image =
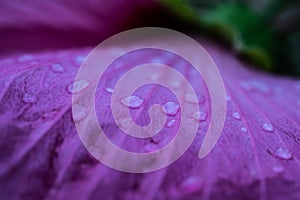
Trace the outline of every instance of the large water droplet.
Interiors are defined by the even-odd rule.
[[[232,117],[239,120],[240,118],[241,120],[241,116],[240,113],[236,112],[235,111],[232,115]]]
[[[51,67],[51,69],[53,72],[60,73],[64,72],[64,67],[60,64],[52,64]]]
[[[27,93],[23,95],[22,100],[26,103],[33,103],[37,101],[38,99],[36,95]]]
[[[173,119],[169,121],[166,125],[168,127],[173,127],[175,125],[176,121],[177,120]]]
[[[198,111],[196,112],[191,116],[195,119],[201,121],[205,121],[207,118],[207,113],[202,111]]]
[[[71,84],[67,87],[68,92],[71,93],[78,93],[85,89],[90,83],[86,80],[77,80],[77,81]]]
[[[198,192],[202,190],[203,186],[203,181],[200,177],[196,176],[192,176],[185,179],[185,180],[180,183],[179,187],[181,191],[185,194],[190,194]]]
[[[178,113],[179,109],[179,105],[174,102],[167,102],[163,107],[163,112],[168,115],[173,116],[174,116]]]
[[[287,149],[282,147],[278,149],[277,149],[274,154],[277,158],[283,159],[285,160],[289,160],[293,158],[293,157],[292,153]]]
[[[274,128],[272,124],[268,123],[264,123],[262,128],[266,131],[271,132],[275,131],[274,130]]]
[[[137,108],[141,107],[141,106],[144,102],[144,101],[141,97],[137,96],[135,96],[133,95],[121,100],[121,103],[125,106],[131,108]]]

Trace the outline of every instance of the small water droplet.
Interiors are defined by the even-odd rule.
[[[278,149],[275,151],[275,156],[278,158],[286,160],[289,160],[293,158],[293,157],[292,153],[287,149],[282,147]]]
[[[190,103],[199,103],[201,104],[205,102],[205,98],[204,96],[200,96],[198,97],[191,94],[186,94],[185,96],[185,100]]]
[[[24,93],[22,100],[26,103],[33,103],[37,101],[38,99],[36,95],[27,93],[25,95]]]
[[[228,95],[226,95],[226,101],[231,101],[231,97]]]
[[[109,87],[105,87],[105,91],[109,93],[113,93],[114,92],[113,88]]]
[[[163,112],[168,115],[173,116],[174,116],[178,113],[179,109],[179,105],[174,102],[167,102],[163,107]]]
[[[29,61],[34,60],[35,57],[32,55],[28,54],[25,54],[21,55],[18,59],[19,62],[25,62]]]
[[[77,64],[80,64],[84,61],[85,57],[86,56],[80,55],[78,56],[77,56],[75,60]]]
[[[235,111],[232,115],[232,117],[235,119],[239,119],[237,120],[241,119],[241,117],[240,113],[236,112]]]
[[[192,176],[185,179],[185,180],[180,183],[179,187],[181,192],[185,193],[186,194],[192,194],[201,191],[203,187],[203,181],[200,177],[196,176]]]
[[[280,165],[276,165],[272,167],[272,171],[277,174],[279,174],[283,172],[284,172],[285,169],[284,166]]]
[[[125,106],[131,108],[139,108],[144,102],[144,101],[141,97],[137,96],[135,96],[133,95],[121,100],[121,103]]]
[[[145,146],[145,150],[148,152],[152,152],[157,150],[158,148],[157,144],[151,143],[150,143]]]
[[[51,69],[53,72],[60,73],[64,72],[64,67],[60,64],[53,64],[52,66],[51,64]]]
[[[262,128],[266,131],[271,132],[275,131],[274,130],[274,128],[272,124],[268,123],[264,123]]]
[[[207,118],[207,113],[202,111],[198,111],[196,112],[191,116],[195,119],[201,121],[205,121]]]
[[[67,87],[68,92],[71,93],[78,93],[85,89],[90,83],[86,80],[77,80],[77,81],[71,84]]]
[[[242,127],[241,130],[242,132],[246,133],[248,131],[246,127]]]
[[[166,126],[169,127],[173,127],[175,125],[176,121],[177,120],[173,119],[169,121]]]
[[[73,111],[72,109],[73,114],[73,118],[75,122],[78,122],[85,118],[88,114],[89,109],[86,107],[81,105],[75,104],[73,106]]]

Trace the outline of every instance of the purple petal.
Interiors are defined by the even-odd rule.
[[[202,99],[200,105],[202,112],[208,113],[208,117],[201,121],[198,133],[193,144],[181,158],[167,168],[147,174],[132,174],[119,172],[103,165],[91,157],[78,138],[71,113],[71,92],[68,88],[73,82],[82,57],[86,56],[90,49],[78,49],[8,57],[0,61],[0,102],[1,155],[0,160],[0,199],[131,199],[300,199],[300,150],[300,131],[299,92],[299,80],[265,74],[249,68],[222,49],[200,38],[200,43],[204,45],[218,66],[224,79],[228,97],[228,106],[226,123],[220,139],[211,153],[204,159],[198,159],[198,153],[209,121],[209,100],[206,87],[199,77],[187,67],[177,66],[176,61],[165,54],[149,53],[171,63],[188,77],[192,85],[196,85]],[[108,137],[115,143],[128,150],[145,152],[155,150],[167,144],[172,138],[178,126],[179,112],[169,117],[169,121],[175,120],[174,124],[158,136],[140,141],[123,134],[115,125],[108,113],[100,123],[106,127]],[[144,111],[154,102],[165,103],[169,101],[177,102],[173,95],[159,89],[154,93],[152,88],[146,87],[136,91],[136,95],[146,100],[139,108],[131,109],[131,114],[139,125],[147,124],[149,117]],[[99,86],[96,98],[101,104],[100,114],[109,105],[111,92],[107,92],[107,88],[112,88],[110,84],[118,78],[118,74],[108,75]],[[128,63],[113,72],[119,73],[130,68],[130,63]],[[134,62],[142,62],[149,58],[143,58]],[[208,101],[202,101],[204,97]]]

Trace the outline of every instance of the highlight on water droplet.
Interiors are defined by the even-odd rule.
[[[105,87],[105,91],[109,93],[113,93],[114,91],[114,89],[110,87]]]
[[[173,119],[171,120],[168,122],[167,122],[166,126],[169,127],[173,127],[175,125],[176,121],[177,120]]]
[[[60,73],[64,72],[64,68],[61,64],[55,63],[57,64],[52,64],[51,67],[50,67],[53,72]]]
[[[239,119],[237,120],[241,119],[241,117],[240,113],[236,112],[235,111],[232,115],[232,117],[235,119]]]
[[[293,154],[287,149],[283,147],[281,147],[275,151],[274,154],[277,158],[283,159],[285,160],[289,160],[293,158]]]
[[[246,133],[248,131],[246,127],[242,127],[241,130],[242,132]]]
[[[264,130],[268,132],[273,132],[274,130],[274,128],[272,124],[268,123],[264,123],[262,127],[263,129]]]
[[[202,190],[203,186],[203,181],[201,177],[195,176],[190,176],[180,183],[179,188],[182,193],[187,194],[191,194],[196,193]]]
[[[141,98],[141,97],[133,95],[133,96],[126,97],[126,98],[121,100],[121,103],[125,106],[131,108],[140,108],[143,103],[144,103],[144,99]]]
[[[192,116],[193,118],[199,121],[205,121],[207,118],[207,113],[202,111],[199,111],[195,112]]]
[[[174,116],[178,113],[179,109],[179,105],[177,103],[173,102],[167,102],[163,107],[163,112],[168,115],[173,116]]]
[[[85,88],[89,86],[90,82],[89,82],[86,80],[79,80],[75,82],[70,84],[67,88],[68,92],[71,93],[78,93],[85,89]]]
[[[25,93],[22,98],[22,100],[26,103],[33,103],[37,101],[38,99],[36,95],[28,93]]]

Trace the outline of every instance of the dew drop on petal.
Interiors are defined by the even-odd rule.
[[[78,55],[75,60],[77,64],[81,64],[83,62],[85,58],[86,57],[82,55]]]
[[[163,112],[168,115],[173,116],[174,116],[178,113],[179,109],[179,105],[174,102],[167,102],[163,107]]]
[[[168,127],[173,127],[175,125],[176,121],[177,120],[173,119],[169,121],[166,125]]]
[[[73,118],[75,122],[78,122],[85,118],[88,114],[89,109],[86,107],[76,104],[73,105],[73,111],[72,109],[73,114]]]
[[[195,119],[201,121],[205,121],[207,118],[207,113],[202,111],[198,111],[196,112],[191,116]]]
[[[241,130],[242,132],[246,133],[248,131],[246,127],[242,127]]]
[[[231,101],[231,97],[228,95],[226,95],[226,101]]]
[[[51,66],[51,70],[56,73],[60,73],[64,72],[64,67],[60,64],[52,64]]]
[[[282,147],[278,149],[277,149],[274,154],[277,158],[283,159],[285,160],[289,160],[293,158],[293,157],[292,153],[287,149]]]
[[[121,100],[121,103],[125,106],[131,108],[137,108],[141,107],[141,106],[144,102],[144,101],[141,97],[137,96],[133,96],[135,95],[131,96],[125,98]]]
[[[280,165],[276,165],[272,167],[272,171],[277,174],[279,174],[283,172],[284,172],[285,169],[284,166]]]
[[[25,93],[22,98],[22,100],[26,103],[33,103],[37,101],[38,100],[37,96],[33,94]]]
[[[236,112],[235,111],[232,115],[232,117],[235,119],[239,119],[237,120],[241,119],[241,117],[240,113]]]
[[[200,177],[196,176],[192,176],[185,179],[185,180],[180,183],[179,187],[181,192],[183,192],[185,194],[191,194],[196,193],[202,190],[203,188],[203,181]]]
[[[268,132],[273,132],[274,130],[274,128],[272,124],[268,123],[264,123],[262,127],[263,129],[264,130]]]
[[[114,91],[114,89],[110,87],[105,87],[105,91],[109,93],[113,93]]]
[[[78,93],[85,89],[90,83],[86,80],[79,80],[75,81],[76,82],[70,84],[67,88],[68,92],[71,93]]]

